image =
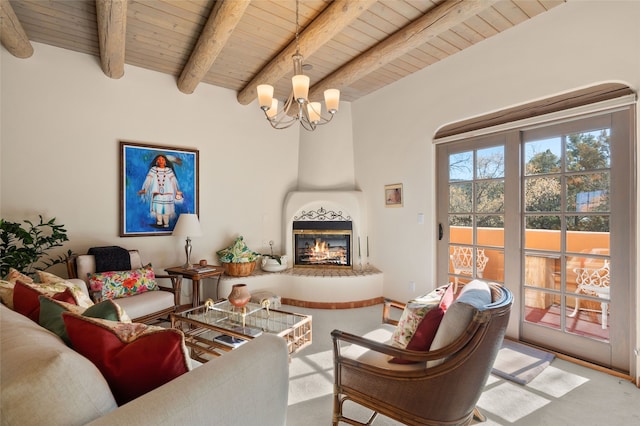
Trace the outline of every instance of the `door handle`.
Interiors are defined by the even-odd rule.
[[[442,240],[443,236],[443,227],[441,223],[437,226],[439,226],[438,234],[439,236],[439,240]]]

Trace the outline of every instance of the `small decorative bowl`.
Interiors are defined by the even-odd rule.
[[[263,256],[261,263],[261,270],[269,272],[278,272],[287,269],[288,265],[287,256],[281,254],[279,263],[277,259],[272,258],[268,256]]]

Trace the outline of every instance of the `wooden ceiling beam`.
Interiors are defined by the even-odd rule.
[[[209,70],[231,35],[233,31],[238,24],[251,0],[217,0],[211,13],[199,38],[193,51],[178,80],[178,87],[180,91],[187,94],[191,94],[202,80]]]
[[[419,18],[363,53],[310,88],[309,99],[322,99],[324,90],[331,88],[336,88],[340,89],[348,86],[381,67],[409,52],[423,45],[441,33],[463,22],[500,0],[477,0],[472,1],[456,0],[447,0],[429,11]]]
[[[308,57],[328,42],[370,7],[377,0],[334,0],[307,27],[299,36],[299,44],[300,54],[304,57]],[[293,66],[292,57],[296,51],[296,44],[294,39],[290,44],[269,62],[238,94],[237,99],[240,104],[247,105],[257,97],[256,89],[259,84],[269,84],[273,85],[290,71]]]
[[[100,52],[101,67],[103,71],[108,77],[116,79],[121,78],[124,74],[126,34],[127,10],[127,0],[96,0],[96,15]]]
[[[0,0],[0,41],[5,48],[14,56],[20,58],[27,58],[33,55],[34,50],[25,31],[17,17],[11,5],[8,0]]]

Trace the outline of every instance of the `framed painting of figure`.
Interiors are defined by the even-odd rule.
[[[146,144],[124,141],[120,141],[120,237],[170,235],[172,232],[178,217],[182,213],[199,213],[199,187],[198,180],[199,150]]]

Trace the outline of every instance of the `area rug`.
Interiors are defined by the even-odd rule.
[[[546,368],[554,358],[554,354],[537,349],[520,343],[505,339],[495,361],[492,372],[495,375],[522,385],[526,385]]]

